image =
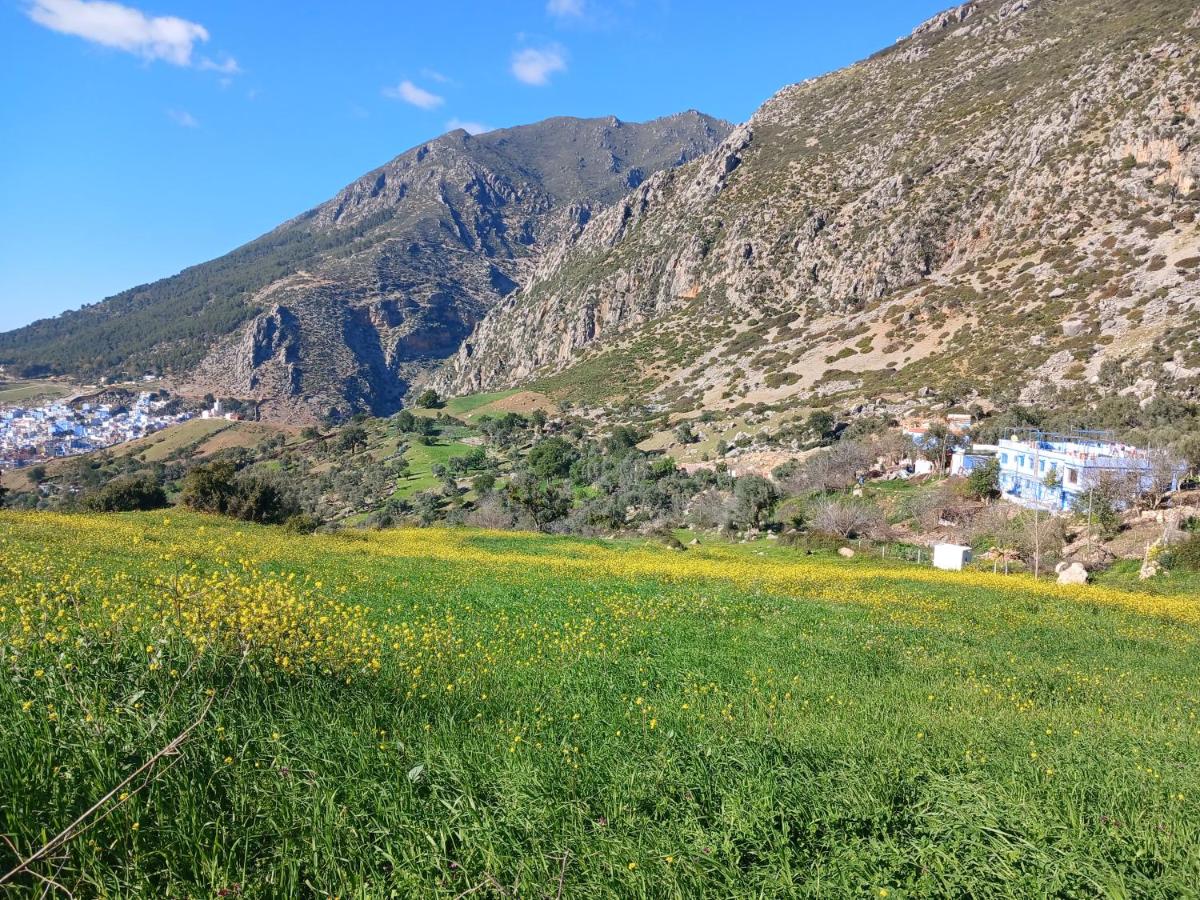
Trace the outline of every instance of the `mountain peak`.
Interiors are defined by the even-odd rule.
[[[716,120],[665,118],[637,124],[606,118],[557,117],[475,135],[459,128],[409,149],[346,186],[328,201],[221,258],[73,312],[0,336],[0,361],[18,369],[36,366],[87,376],[160,370],[174,376],[184,390],[256,400],[265,414],[297,418],[342,417],[358,410],[387,412],[397,408],[411,377],[454,352],[474,324],[490,307],[517,288],[540,253],[597,208],[613,202],[650,173],[708,152],[724,135]]]

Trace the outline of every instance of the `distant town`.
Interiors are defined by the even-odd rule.
[[[13,405],[0,409],[0,469],[20,467],[51,459],[86,453],[142,437],[195,416],[194,412],[179,409],[178,402],[155,392],[141,391],[128,405],[119,403],[73,403],[57,400],[38,405]]]

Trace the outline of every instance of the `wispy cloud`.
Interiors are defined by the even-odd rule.
[[[584,11],[585,4],[584,0],[548,0],[546,7],[547,14],[559,18],[580,18],[584,16]]]
[[[440,84],[447,84],[452,82],[452,79],[439,71],[428,68],[423,68],[420,72],[422,77]]]
[[[452,118],[446,122],[446,127],[449,132],[460,128],[466,131],[471,135],[475,135],[494,130],[492,126],[473,121],[467,121],[456,118]]]
[[[220,61],[214,60],[207,57],[201,57],[198,64],[199,68],[204,70],[213,71],[226,75],[231,75],[240,74],[241,70],[236,60],[228,55],[223,55]]]
[[[512,74],[520,81],[528,85],[543,86],[549,83],[550,76],[557,72],[565,72],[567,68],[565,51],[560,45],[552,45],[541,48],[526,48],[513,54],[511,66]]]
[[[239,71],[236,61],[226,55],[218,62],[203,56],[198,62],[193,59],[194,46],[209,41],[209,33],[204,25],[174,16],[150,16],[138,9],[106,0],[31,0],[26,13],[32,21],[54,31],[79,37],[97,44],[131,53],[147,60],[161,60],[179,66],[194,66],[231,75]]]
[[[383,88],[383,95],[389,98],[403,101],[423,109],[430,110],[441,106],[445,98],[421,88],[408,80],[405,80],[393,87]]]
[[[175,109],[168,109],[166,112],[168,117],[176,124],[182,127],[189,128],[195,128],[199,127],[199,121],[191,114],[185,110]]]

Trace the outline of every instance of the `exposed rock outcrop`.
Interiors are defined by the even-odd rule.
[[[1200,33],[1190,9],[1171,0],[1126,4],[1111,0],[979,0],[937,16],[895,46],[844,70],[782,89],[710,154],[683,167],[658,173],[546,254],[527,285],[490,311],[454,358],[430,381],[451,394],[493,389],[541,378],[552,389],[592,396],[635,396],[697,408],[825,394],[875,394],[932,385],[940,391],[976,390],[1029,401],[1073,385],[1105,389],[1099,373],[1106,360],[1125,369],[1122,380],[1150,379],[1185,394],[1200,394],[1200,380],[1175,375],[1200,368],[1200,231],[1196,222],[1200,168]]]
[[[255,400],[262,415],[295,419],[341,418],[360,410],[383,414],[397,408],[411,379],[455,352],[478,319],[527,279],[543,250],[578,232],[595,210],[614,203],[662,169],[687,163],[716,147],[730,130],[728,124],[692,111],[644,123],[564,118],[476,135],[458,129],[410,150],[346,187],[330,200],[227,256],[68,315],[0,337],[0,360],[41,362],[95,374],[163,369],[179,378],[184,389]]]

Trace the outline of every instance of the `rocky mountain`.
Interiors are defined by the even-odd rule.
[[[458,129],[409,151],[352,183],[327,202],[221,258],[72,312],[0,336],[0,362],[25,371],[56,371],[92,376],[162,370],[191,392],[256,400],[263,415],[279,418],[342,417],[359,409],[384,414],[397,408],[412,376],[452,354],[482,315],[521,284],[541,253],[658,171],[685,163],[713,149],[730,130],[727,124],[693,111],[641,124],[602,119],[559,118],[473,136]]]
[[[572,221],[561,244],[541,257],[529,283],[494,307],[430,383],[452,394],[531,383],[586,402],[631,397],[656,399],[680,411],[814,397],[876,397],[937,391],[949,397],[1016,401],[1109,392],[1200,394],[1200,10],[1183,0],[979,0],[938,15],[891,47],[846,69],[782,89],[707,156],[650,177],[615,205],[586,222]]]

